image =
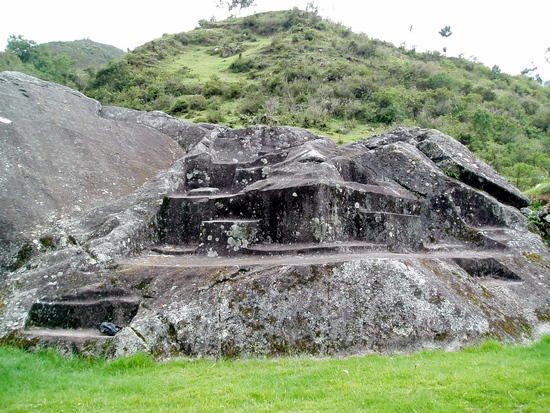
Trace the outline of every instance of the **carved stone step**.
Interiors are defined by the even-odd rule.
[[[385,217],[392,217],[390,216],[402,217],[406,219],[416,219],[420,217],[418,215],[410,214],[397,213],[384,211],[372,211],[361,208],[360,207],[359,212],[365,215]]]
[[[112,336],[108,336],[100,333],[99,330],[90,328],[86,329],[72,329],[50,328],[30,328],[23,331],[23,335],[28,337],[55,338],[67,338],[81,341],[82,340],[95,339],[93,340],[102,339],[112,339]]]
[[[481,227],[477,229],[482,237],[485,238],[485,246],[492,248],[503,249],[507,248],[507,244],[513,239],[509,232],[506,228],[496,227]]]
[[[401,249],[403,246],[411,249],[419,249],[422,243],[424,230],[420,216],[380,211],[376,211],[366,210],[361,208],[359,211],[361,218],[360,227],[358,228],[359,236],[363,239],[373,242],[387,243],[393,249]]]
[[[453,261],[471,276],[486,279],[497,279],[506,281],[517,282],[523,281],[520,276],[503,264],[494,258],[453,258]]]
[[[101,334],[97,329],[79,329],[35,328],[30,328],[22,331],[21,336],[22,340],[26,342],[28,348],[53,347],[65,353],[84,354],[96,355],[104,352],[108,347],[113,337]]]
[[[221,214],[228,217],[228,212],[225,207],[225,205],[233,199],[235,195],[229,194],[194,195],[187,193],[173,194],[166,197],[161,215],[161,219],[163,230],[161,237],[163,243],[168,244],[198,244],[201,222],[207,220],[214,219]],[[220,205],[224,206],[220,209]]]
[[[199,240],[198,253],[211,256],[222,255],[232,255],[241,252],[242,249],[258,242],[258,225],[261,220],[247,219],[218,219],[203,221],[201,222]]]
[[[224,199],[231,198],[235,196],[235,194],[221,193],[209,193],[211,194],[203,193],[193,193],[190,191],[186,193],[178,193],[167,195],[166,198],[170,200],[188,200],[192,202],[195,201],[199,202],[204,199]],[[203,188],[198,188],[201,189]]]
[[[284,179],[276,184],[259,181],[251,185],[247,173],[252,171],[256,173],[264,168],[259,166],[251,169],[242,169],[243,177],[249,185],[247,192],[225,193],[198,195],[191,193],[170,194],[164,200],[160,221],[162,243],[177,244],[200,243],[198,238],[202,221],[221,219],[228,217],[261,219],[261,234],[266,240],[283,243],[323,241],[331,239],[357,239],[378,242],[363,235],[357,236],[355,221],[361,221],[356,217],[359,207],[371,211],[387,211],[391,213],[412,214],[420,210],[419,201],[406,191],[346,181],[343,185],[317,181],[315,170],[307,180],[297,181]],[[232,190],[239,190],[239,186],[233,185]],[[335,201],[327,204],[327,198]],[[355,205],[348,209],[347,204]],[[237,179],[242,175],[236,174]]]
[[[211,187],[200,187],[202,188],[198,188],[190,190],[189,193],[191,195],[215,195],[219,193],[220,189],[219,188]]]
[[[98,299],[74,300],[52,301],[40,301],[33,304],[27,318],[26,327],[39,327],[72,329],[83,328],[96,328],[104,321],[112,322],[121,326],[127,325],[133,318],[137,312],[139,305],[139,298],[131,296],[124,297],[114,297]]]
[[[151,247],[151,251],[161,254],[166,255],[191,255],[196,253],[197,247],[196,245],[161,245],[157,246]]]
[[[295,243],[283,244],[273,243],[259,244],[248,247],[245,250],[246,253],[254,255],[291,255],[316,254],[345,253],[369,251],[382,250],[386,249],[388,245],[372,243],[364,242],[333,242],[331,243]]]
[[[439,243],[432,243],[422,242],[422,250],[429,252],[438,252],[459,251],[467,250],[467,246],[462,244]]]

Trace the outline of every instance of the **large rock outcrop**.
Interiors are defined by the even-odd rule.
[[[432,130],[402,129],[344,146],[300,129],[285,127],[257,127],[241,130],[185,123],[158,112],[149,113],[97,106],[98,122],[108,121],[125,128],[144,128],[153,136],[171,137],[186,154],[134,191],[95,208],[63,218],[39,235],[50,244],[37,249],[21,268],[6,275],[0,290],[0,338],[31,347],[54,345],[65,350],[119,356],[143,350],[161,357],[184,355],[228,356],[304,352],[317,354],[410,350],[426,347],[457,347],[489,336],[514,341],[531,338],[546,327],[550,316],[550,254],[539,236],[528,231],[526,220],[518,208],[528,205],[526,197],[454,139]],[[123,329],[114,337],[101,336],[96,328],[103,320],[118,323]]]
[[[169,136],[148,126],[146,122],[122,122],[108,115],[104,116],[101,105],[96,101],[66,87],[39,80],[17,72],[1,72],[0,77],[0,203],[2,210],[0,217],[0,250],[5,253],[0,255],[0,266],[16,267],[18,263],[14,251],[19,251],[33,238],[31,234],[56,219],[103,204],[111,202],[134,191],[184,155],[184,150]],[[167,118],[152,113],[148,120]],[[33,245],[27,245],[27,251]]]

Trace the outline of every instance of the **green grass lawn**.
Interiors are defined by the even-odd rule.
[[[433,412],[494,411],[548,412],[550,408],[550,336],[529,347],[504,346],[490,341],[479,347],[451,353],[436,351],[396,356],[361,356],[338,359],[318,359],[303,357],[215,361],[211,360],[180,360],[157,364],[144,354],[111,362],[75,358],[65,359],[52,352],[32,354],[14,348],[0,347],[0,410],[9,412],[144,411],[373,411]]]

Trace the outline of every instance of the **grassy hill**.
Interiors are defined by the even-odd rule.
[[[89,68],[97,70],[108,63],[122,56],[126,52],[113,46],[96,42],[89,39],[81,39],[83,40],[50,42],[40,45],[49,49],[53,55],[66,54],[74,63],[74,68],[78,71],[83,71]]]
[[[116,47],[95,42],[88,39],[73,41],[37,44],[32,41],[19,36],[11,39],[6,50],[0,53],[0,71],[9,70],[17,71],[41,78],[84,90],[90,78],[98,70],[110,62],[122,56],[124,52]],[[11,41],[13,50],[9,50]]]
[[[147,110],[162,110],[185,119],[241,126],[254,123],[294,125],[307,128],[342,143],[390,129],[396,125],[414,125],[439,129],[459,139],[523,190],[549,180],[550,160],[550,89],[524,76],[511,76],[462,58],[448,58],[438,53],[418,53],[358,34],[339,24],[335,24],[316,15],[296,10],[264,13],[220,22],[201,21],[199,28],[189,32],[163,36],[136,49],[97,73],[87,92],[105,103]]]

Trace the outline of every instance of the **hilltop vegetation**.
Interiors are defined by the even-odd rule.
[[[162,110],[185,119],[240,126],[257,123],[295,125],[332,137],[341,142],[354,140],[403,124],[439,129],[463,142],[523,190],[547,180],[550,167],[550,89],[524,76],[511,76],[461,58],[447,58],[438,53],[417,53],[354,33],[344,26],[327,21],[315,14],[296,10],[265,13],[221,22],[201,21],[200,27],[190,32],[164,36],[140,47],[98,73],[87,92],[105,103],[147,110]]]
[[[12,35],[8,41],[8,45],[5,52],[0,52],[0,71],[7,70],[18,71],[44,79],[52,81],[83,90],[90,78],[98,70],[109,62],[123,55],[123,51],[112,46],[94,42],[88,39],[64,42],[53,42],[38,44],[21,36]]]
[[[303,127],[343,143],[386,131],[398,125],[436,128],[458,139],[524,191],[537,186],[531,194],[548,198],[546,188],[550,188],[550,89],[525,76],[512,76],[463,58],[446,57],[437,52],[418,53],[355,33],[341,24],[335,24],[313,13],[295,10],[265,13],[218,22],[202,20],[194,31],[164,36],[135,49],[87,78],[73,75],[59,58],[46,67],[13,61],[13,56],[0,56],[0,70],[19,70],[78,88],[105,103],[144,110],[161,110],[190,121],[203,121],[237,127],[259,123],[271,125],[283,124]]]
[[[89,39],[83,39],[72,41],[60,41],[44,43],[41,46],[48,48],[55,55],[66,54],[74,63],[74,68],[78,71],[84,71],[88,69],[96,70],[123,55],[124,51],[113,46],[96,42]]]

